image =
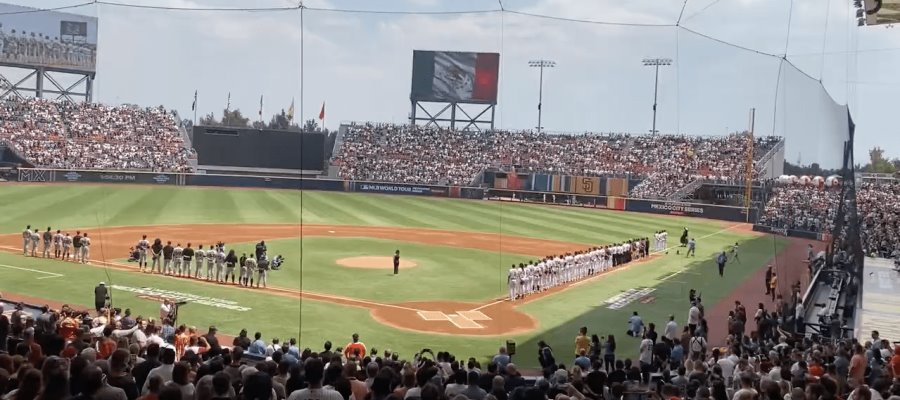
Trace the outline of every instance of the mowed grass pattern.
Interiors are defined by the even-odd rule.
[[[559,240],[593,246],[651,234],[657,229],[668,229],[673,245],[684,226],[698,239],[698,258],[688,260],[672,253],[521,307],[539,322],[539,330],[511,337],[464,337],[407,332],[387,327],[373,320],[365,309],[271,295],[258,292],[94,267],[0,254],[0,264],[59,273],[66,277],[37,280],[37,273],[0,267],[0,290],[82,305],[92,304],[92,287],[101,280],[132,287],[155,287],[236,301],[253,311],[238,312],[194,304],[184,308],[182,316],[194,326],[217,325],[222,332],[233,334],[243,328],[262,331],[265,337],[300,337],[304,346],[318,348],[325,339],[340,343],[357,331],[370,346],[389,347],[408,357],[423,347],[447,349],[462,357],[489,358],[506,339],[515,339],[520,345],[519,365],[534,366],[534,343],[542,338],[556,347],[558,360],[568,363],[572,339],[581,325],[603,333],[624,333],[626,315],[635,309],[647,314],[645,320],[661,323],[666,315],[674,313],[681,322],[686,311],[684,300],[690,287],[703,291],[705,303],[712,305],[773,256],[772,238],[762,241],[738,232],[722,231],[731,224],[707,220],[598,210],[480,201],[340,193],[220,188],[177,188],[146,186],[78,185],[0,185],[0,232],[17,234],[26,224],[67,228],[209,223],[286,223],[397,226],[484,232]],[[506,265],[520,260],[522,256],[433,246],[424,246],[367,238],[332,239],[312,238],[270,241],[270,253],[281,253],[289,257],[285,270],[272,273],[271,284],[294,288],[302,288],[385,302],[400,302],[415,299],[475,300],[488,298],[505,291]],[[334,259],[359,255],[380,255],[397,246],[403,246],[405,257],[421,258],[419,270],[402,271],[398,281],[384,271],[335,270]],[[638,285],[656,287],[657,302],[613,310],[601,306],[605,299]],[[743,264],[730,270],[722,280],[714,273],[712,254],[739,240],[742,244]],[[116,305],[154,316],[159,304],[117,291]],[[620,339],[620,354],[634,356],[638,343]],[[250,249],[250,244],[233,244],[237,250]],[[665,275],[682,271],[671,279]]]

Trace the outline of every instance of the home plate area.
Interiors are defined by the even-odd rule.
[[[460,329],[483,329],[484,327],[475,321],[491,321],[492,319],[480,311],[473,310],[471,311],[457,311],[454,313],[449,314],[439,311],[417,311],[418,315],[425,321],[448,321]]]

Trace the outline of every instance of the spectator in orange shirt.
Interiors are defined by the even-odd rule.
[[[825,372],[821,359],[817,358],[813,358],[813,360],[809,363],[808,370],[809,374],[817,378],[821,378]]]
[[[176,356],[179,361],[184,354],[186,348],[190,342],[190,336],[185,325],[181,325],[176,329],[175,339],[174,343],[176,351]]]
[[[860,344],[856,344],[854,348],[854,354],[850,360],[849,379],[848,384],[854,388],[859,386],[865,384],[865,374],[867,363],[863,348]]]
[[[900,378],[900,345],[895,345],[894,355],[891,359],[890,364],[893,377],[896,379]]]
[[[359,336],[356,332],[352,336],[352,342],[346,345],[343,353],[345,358],[351,359],[355,354],[356,358],[361,358],[367,355],[366,347],[363,343],[359,341]]]
[[[106,325],[103,330],[103,338],[99,341],[98,346],[98,350],[97,359],[108,359],[117,348],[117,342],[112,338],[113,328],[111,325]]]

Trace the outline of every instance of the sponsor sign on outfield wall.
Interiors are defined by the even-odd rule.
[[[625,210],[630,211],[660,214],[679,215],[694,217],[699,217],[740,222],[747,221],[747,209],[739,207],[722,206],[693,203],[661,201],[636,199],[627,199]],[[756,217],[756,209],[750,209],[750,221],[755,221]]]
[[[777,234],[782,236],[793,237],[823,241],[823,235],[819,233],[807,231],[784,228],[772,227],[764,225],[753,225],[753,231],[772,234]]]

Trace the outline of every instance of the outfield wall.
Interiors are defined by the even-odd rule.
[[[741,207],[641,199],[631,199],[623,197],[496,189],[471,187],[388,183],[296,177],[274,177],[243,175],[168,173],[124,171],[65,170],[19,168],[17,181],[31,183],[78,183],[139,184],[170,186],[230,187],[249,188],[311,190],[353,192],[472,199],[505,200],[639,212],[646,213],[695,217],[740,222],[756,222],[757,208],[746,209]]]
[[[770,226],[754,224],[753,229],[755,231],[770,234],[776,234],[789,237],[794,237],[815,240],[822,241],[826,241],[827,234],[794,229],[770,227]]]

